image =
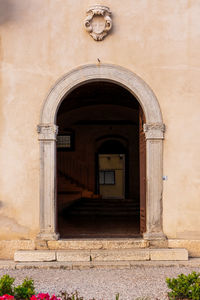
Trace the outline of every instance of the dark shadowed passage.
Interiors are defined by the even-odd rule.
[[[57,200],[58,228],[61,238],[76,237],[80,238],[109,237],[138,237],[146,225],[141,226],[140,202],[141,184],[140,174],[141,166],[140,150],[141,146],[140,121],[141,110],[138,102],[131,93],[122,87],[113,83],[105,82],[92,82],[81,86],[72,91],[63,101],[58,111],[57,122],[59,129],[57,140]]]

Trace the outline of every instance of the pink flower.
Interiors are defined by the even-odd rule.
[[[14,299],[14,296],[6,294],[2,296],[0,296],[0,300],[9,300]]]
[[[47,293],[40,293],[37,295],[33,295],[30,300],[60,300],[62,299],[58,298],[54,295],[53,294],[50,299],[50,295]],[[5,299],[0,299],[0,300],[4,300]]]
[[[48,293],[40,293],[37,295],[37,299],[40,300],[44,300],[42,299],[46,300],[49,300],[50,298],[50,297]]]
[[[53,296],[49,299],[52,300],[60,300],[62,299],[58,298],[54,295],[51,295]]]

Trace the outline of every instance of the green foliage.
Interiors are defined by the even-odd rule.
[[[117,293],[116,296],[116,300],[119,300],[119,293]]]
[[[10,295],[14,295],[13,284],[15,280],[15,279],[6,274],[7,275],[2,276],[0,279],[0,296],[2,296],[6,294]]]
[[[168,295],[170,300],[181,299],[186,299],[184,298],[195,300],[200,300],[200,273],[193,272],[188,275],[181,274],[176,278],[171,278],[173,279],[167,278],[166,281],[167,285],[172,291],[168,293]]]
[[[35,291],[34,285],[34,281],[31,279],[29,279],[26,277],[21,285],[18,285],[18,286],[14,288],[14,295],[16,299],[22,299],[27,300],[25,299],[30,299],[31,296],[34,295]]]

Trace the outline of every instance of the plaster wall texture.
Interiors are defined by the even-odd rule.
[[[62,75],[79,66],[91,63],[96,64],[98,57],[102,63],[109,63],[119,65],[132,71],[138,75],[151,87],[158,99],[166,126],[166,131],[164,143],[164,175],[168,175],[168,180],[164,182],[163,199],[163,224],[164,232],[169,238],[200,239],[200,220],[199,216],[200,206],[200,162],[199,158],[200,148],[200,128],[199,124],[200,106],[199,102],[200,86],[200,29],[199,25],[200,5],[199,0],[163,1],[155,0],[129,1],[123,2],[119,0],[101,0],[99,4],[109,6],[113,14],[113,29],[103,41],[99,42],[94,41],[85,30],[83,24],[88,6],[95,4],[93,0],[77,1],[47,0],[1,0],[0,9],[0,150],[0,239],[6,240],[15,239],[33,239],[39,231],[39,148],[36,127],[40,119],[40,113],[45,99],[50,89]]]

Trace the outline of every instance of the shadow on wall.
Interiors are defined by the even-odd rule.
[[[13,11],[13,1],[11,0],[0,0],[0,25],[7,22],[11,19],[12,19]]]
[[[16,21],[16,20],[21,18],[22,16],[22,10],[27,8],[26,7],[29,5],[29,1],[19,0],[0,0],[0,25],[12,21]]]

